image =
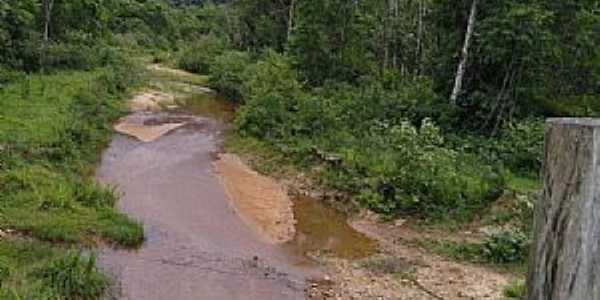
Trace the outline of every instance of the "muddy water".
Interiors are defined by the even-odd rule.
[[[123,194],[119,205],[123,211],[143,222],[147,239],[140,249],[133,251],[110,249],[101,250],[99,264],[114,274],[120,285],[121,299],[215,299],[234,300],[303,299],[307,278],[323,276],[322,271],[312,266],[308,268],[297,256],[318,249],[324,249],[346,256],[362,255],[366,250],[348,250],[362,244],[362,240],[333,224],[346,221],[328,213],[316,218],[325,222],[318,225],[312,221],[304,221],[321,208],[300,202],[297,208],[299,233],[294,241],[284,246],[266,243],[235,212],[220,181],[215,174],[212,165],[222,140],[222,133],[231,115],[231,108],[210,95],[196,95],[180,108],[170,112],[154,113],[150,126],[176,122],[184,124],[149,143],[126,135],[116,135],[105,153],[98,171],[98,180],[115,186]],[[333,231],[325,231],[315,227],[331,227]]]
[[[356,259],[366,257],[376,252],[376,243],[371,239],[353,229],[346,221],[346,216],[333,208],[327,206],[316,200],[303,195],[298,195],[293,199],[294,205],[294,215],[297,221],[296,226],[296,237],[286,247],[295,253],[315,255],[330,255],[341,258],[350,259]]]

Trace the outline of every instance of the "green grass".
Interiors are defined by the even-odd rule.
[[[111,123],[123,114],[122,105],[126,86],[134,81],[129,76],[131,70],[116,67],[88,72],[69,72],[50,75],[31,75],[26,80],[7,85],[0,92],[0,192],[0,230],[12,230],[18,234],[0,242],[0,261],[8,265],[2,280],[2,299],[10,297],[29,299],[72,299],[74,295],[82,299],[90,299],[102,289],[101,279],[88,267],[73,258],[65,258],[67,248],[96,245],[100,241],[127,247],[135,247],[143,242],[143,230],[140,224],[119,212],[113,207],[118,198],[113,191],[94,182],[93,173],[100,152],[107,144],[112,134]],[[61,268],[72,268],[76,270],[67,274],[84,277],[73,281],[88,280],[96,285],[96,291],[89,292],[82,288],[74,291],[63,290],[55,285],[64,280]],[[46,276],[37,276],[40,268],[46,266]]]
[[[526,293],[526,287],[524,282],[522,281],[515,281],[504,287],[503,294],[506,300],[518,300],[525,299]]]
[[[537,176],[532,174],[530,175],[512,175],[508,176],[507,185],[508,189],[521,193],[531,193],[539,191],[542,187],[541,179]]]
[[[48,243],[33,240],[15,239],[0,240],[0,299],[92,299],[99,298],[109,284],[109,279],[95,268],[95,259],[93,255],[82,255],[78,251],[57,247]]]
[[[476,264],[484,265],[501,272],[505,272],[520,275],[525,274],[527,267],[527,261],[503,262],[504,263],[495,262],[494,257],[487,252],[485,243],[473,242],[462,242],[447,240],[440,240],[423,239],[415,241],[416,245],[426,250],[448,258],[460,262],[466,262]]]

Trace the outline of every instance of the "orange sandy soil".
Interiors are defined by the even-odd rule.
[[[295,222],[292,207],[292,202],[285,189],[280,186],[276,181],[270,178],[259,174],[250,168],[240,160],[237,156],[229,154],[221,154],[215,163],[215,167],[230,198],[233,206],[238,213],[252,228],[256,228],[268,241],[275,243],[284,243],[289,241],[294,237],[295,231],[294,226]]]

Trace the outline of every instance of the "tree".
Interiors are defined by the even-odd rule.
[[[469,17],[467,25],[467,29],[465,34],[464,43],[461,54],[461,60],[458,66],[453,90],[450,99],[451,103],[455,105],[459,94],[462,88],[463,80],[468,58],[470,45],[474,30],[476,19],[478,0],[473,0],[471,6]]]
[[[44,41],[48,42],[49,38],[50,25],[52,20],[52,13],[54,5],[54,0],[42,0],[43,11],[44,15],[44,28],[43,37]]]

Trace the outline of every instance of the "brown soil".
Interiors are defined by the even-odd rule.
[[[156,117],[155,114],[167,107],[176,107],[175,102],[175,98],[173,95],[156,91],[149,91],[137,95],[130,99],[127,103],[128,108],[132,114],[120,119],[118,123],[114,126],[115,131],[127,135],[132,136],[143,142],[151,142],[175,129],[179,128],[185,124],[184,122],[176,121],[171,122],[167,121],[163,121],[149,120]]]
[[[416,245],[415,241],[425,238],[458,241],[472,241],[478,239],[478,232],[462,232],[452,235],[440,229],[415,229],[408,226],[411,220],[400,220],[392,223],[380,222],[375,214],[363,212],[348,221],[353,228],[377,242],[380,253],[367,257],[344,257],[334,252],[316,256],[331,277],[326,281],[314,282],[308,292],[309,299],[335,299],[352,300],[356,299],[391,300],[404,299],[408,300],[471,299],[503,299],[502,291],[505,286],[516,279],[514,275],[498,272],[486,267],[468,263],[456,262],[432,253]],[[335,193],[311,189],[309,180],[303,176],[287,175],[280,181],[291,190],[299,190],[306,194],[323,196]],[[254,163],[261,163],[254,157],[249,158]]]
[[[286,191],[272,179],[261,175],[251,169],[236,156],[229,154],[221,154],[215,164],[216,169],[234,207],[238,213],[252,228],[256,228],[268,241],[276,243],[283,243],[291,240],[295,236],[294,218],[292,207],[292,203]]]

